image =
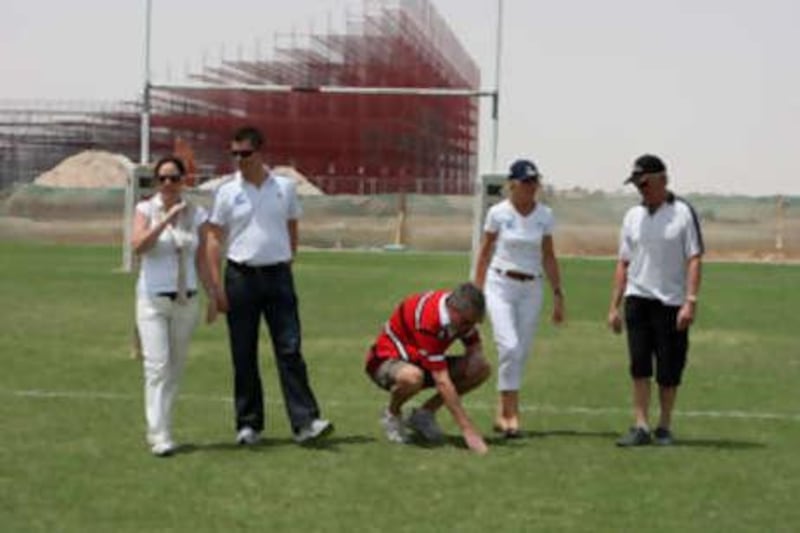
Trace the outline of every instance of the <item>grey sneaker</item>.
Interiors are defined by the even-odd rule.
[[[299,444],[309,444],[317,442],[333,433],[334,427],[330,421],[322,419],[314,419],[312,422],[295,433],[294,438],[295,442]]]
[[[257,444],[261,440],[261,436],[259,432],[248,426],[243,426],[238,432],[236,438],[236,443],[239,445],[244,445],[249,446]]]
[[[444,439],[444,435],[441,429],[437,424],[434,413],[428,410],[420,408],[415,408],[407,419],[408,426],[422,436],[426,441],[434,443],[440,442]]]
[[[640,446],[651,444],[652,440],[650,432],[640,427],[631,427],[629,432],[617,440],[616,444],[621,447]]]
[[[670,430],[662,427],[655,428],[653,435],[655,444],[663,446],[668,446],[674,444],[674,438]]]
[[[388,440],[391,442],[403,444],[409,442],[409,440],[404,423],[403,422],[401,416],[395,416],[386,409],[382,414],[380,421],[382,427]]]

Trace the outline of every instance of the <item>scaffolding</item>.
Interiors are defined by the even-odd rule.
[[[139,104],[130,102],[38,101],[0,101],[0,187],[6,187],[15,182],[29,182],[42,172],[54,166],[67,157],[83,150],[99,149],[128,154],[137,142],[135,137],[138,125]]]
[[[212,89],[154,85],[150,91],[150,130],[148,152],[157,157],[173,151],[177,140],[192,149],[200,174],[217,175],[232,170],[226,149],[232,131],[244,124],[256,125],[267,134],[266,157],[271,164],[293,166],[329,194],[364,194],[402,192],[445,194],[469,194],[477,171],[478,99],[461,94],[434,98],[420,94],[321,92],[318,87],[445,89],[477,90],[480,83],[480,70],[429,0],[364,0],[360,14],[347,13],[344,28],[335,31],[330,21],[326,30],[277,34],[271,57],[224,59],[188,75],[189,81],[215,85]],[[43,111],[35,128],[21,115],[9,120],[10,138],[0,129],[0,164],[6,165],[6,146],[11,152],[31,149],[22,177],[26,179],[39,161],[51,165],[57,151],[62,160],[68,150],[99,147],[120,152],[135,160],[138,147],[139,106],[128,103],[105,109],[83,109],[72,118]],[[38,157],[43,151],[35,148],[43,136],[59,147],[50,158]],[[280,85],[300,88],[290,92],[247,91],[247,86]],[[0,109],[0,117],[9,117]]]

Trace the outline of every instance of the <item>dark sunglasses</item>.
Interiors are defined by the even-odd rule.
[[[158,178],[159,182],[164,183],[168,181],[173,183],[177,183],[181,181],[184,175],[180,174],[166,174],[164,175],[160,175],[156,178]]]
[[[648,185],[649,181],[648,177],[643,179],[641,179],[637,182],[636,183],[636,187],[640,190],[646,189]]]
[[[230,153],[232,157],[244,159],[250,157],[254,152],[254,150],[231,150]]]

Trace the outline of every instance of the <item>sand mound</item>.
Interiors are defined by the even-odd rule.
[[[284,176],[293,178],[297,184],[297,191],[300,196],[311,196],[322,195],[325,193],[309,181],[307,177],[298,171],[294,167],[286,166],[278,166],[273,169],[275,173]]]
[[[273,172],[282,176],[293,178],[297,184],[297,193],[301,196],[317,196],[326,194],[323,191],[314,185],[301,173],[292,167],[288,166],[278,166],[272,168]],[[198,186],[202,190],[215,190],[220,183],[229,177],[227,175],[221,177],[209,180]]]
[[[74,188],[125,188],[128,177],[135,165],[125,156],[104,151],[94,150],[88,150],[67,158],[52,169],[40,175],[34,182],[37,185],[49,187]]]

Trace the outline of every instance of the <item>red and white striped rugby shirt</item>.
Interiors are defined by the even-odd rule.
[[[451,292],[439,290],[409,296],[400,303],[384,326],[371,349],[368,357],[389,358],[399,358],[429,371],[439,371],[447,368],[446,351],[454,341],[460,338],[465,347],[473,345],[481,341],[477,328],[473,327],[463,335],[458,336],[449,327],[450,321],[444,300]]]

